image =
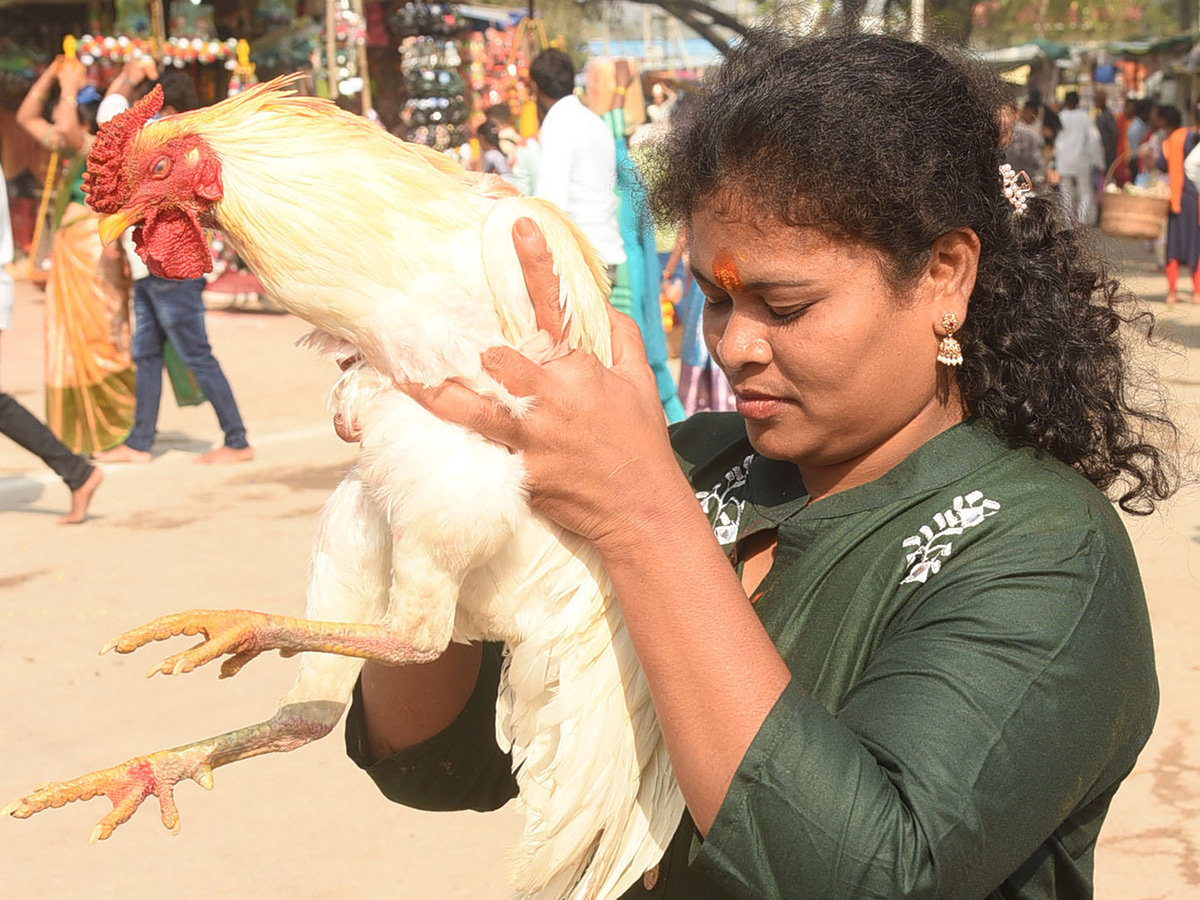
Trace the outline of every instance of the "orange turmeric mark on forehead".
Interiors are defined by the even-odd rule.
[[[722,248],[715,255],[713,263],[713,272],[714,282],[727,292],[731,292],[740,289],[742,285],[735,261],[732,255],[729,251]]]

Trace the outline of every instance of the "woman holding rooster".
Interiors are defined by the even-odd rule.
[[[1174,489],[1171,460],[1154,435],[1174,435],[1169,420],[1132,402],[1121,327],[1136,317],[1050,198],[1032,194],[1002,162],[999,82],[964,58],[885,36],[802,38],[762,29],[730,53],[701,101],[667,138],[652,199],[687,232],[693,273],[705,293],[704,338],[737,395],[737,412],[697,415],[668,432],[633,322],[613,315],[614,368],[577,351],[539,367],[508,348],[489,351],[483,363],[513,394],[539,398],[522,418],[456,384],[412,392],[433,411],[522,453],[535,509],[600,549],[649,685],[688,810],[663,858],[625,897],[970,898],[1042,900],[1091,897],[1094,844],[1109,804],[1151,731],[1158,699],[1148,617],[1133,551],[1105,490],[1128,512],[1147,513]],[[493,742],[497,648],[455,645],[436,663],[399,669],[367,663],[347,726],[348,750],[391,798],[423,808],[497,808],[513,795],[511,764]],[[518,223],[515,238],[544,328],[559,333],[557,278],[536,233]]]
[[[99,216],[87,207],[81,188],[86,159],[93,139],[100,95],[87,81],[87,71],[77,59],[59,56],[46,68],[23,100],[17,112],[17,121],[48,150],[72,156],[59,193],[49,279],[46,294],[46,419],[51,430],[76,453],[90,454],[121,444],[133,425],[135,372],[130,353],[129,306],[130,281],[122,255],[116,247],[104,248],[98,234]],[[59,90],[50,121],[43,117],[43,108],[56,82]]]

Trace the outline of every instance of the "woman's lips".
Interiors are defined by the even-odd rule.
[[[748,392],[735,392],[736,406],[737,410],[744,418],[756,420],[767,419],[779,413],[788,400],[777,396]]]

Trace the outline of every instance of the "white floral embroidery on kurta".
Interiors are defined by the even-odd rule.
[[[961,534],[967,529],[979,525],[984,519],[996,514],[1002,508],[998,502],[983,498],[982,492],[976,491],[963,496],[955,496],[951,508],[934,515],[934,522],[938,531],[928,526],[922,526],[919,534],[904,539],[902,546],[916,548],[906,555],[906,561],[911,567],[906,578],[901,583],[925,583],[930,576],[941,569],[943,558],[951,556],[952,544],[947,538]]]
[[[736,541],[745,500],[733,495],[747,484],[748,472],[754,453],[747,456],[743,462],[725,474],[723,483],[719,483],[709,490],[696,492],[696,497],[712,523],[714,533],[722,546],[726,546]]]

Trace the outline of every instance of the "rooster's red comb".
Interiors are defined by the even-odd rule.
[[[102,213],[115,213],[124,205],[128,191],[121,176],[122,164],[134,139],[144,124],[157,114],[162,107],[164,94],[161,86],[156,85],[149,93],[130,108],[101,126],[87,160],[87,202],[96,211]]]

